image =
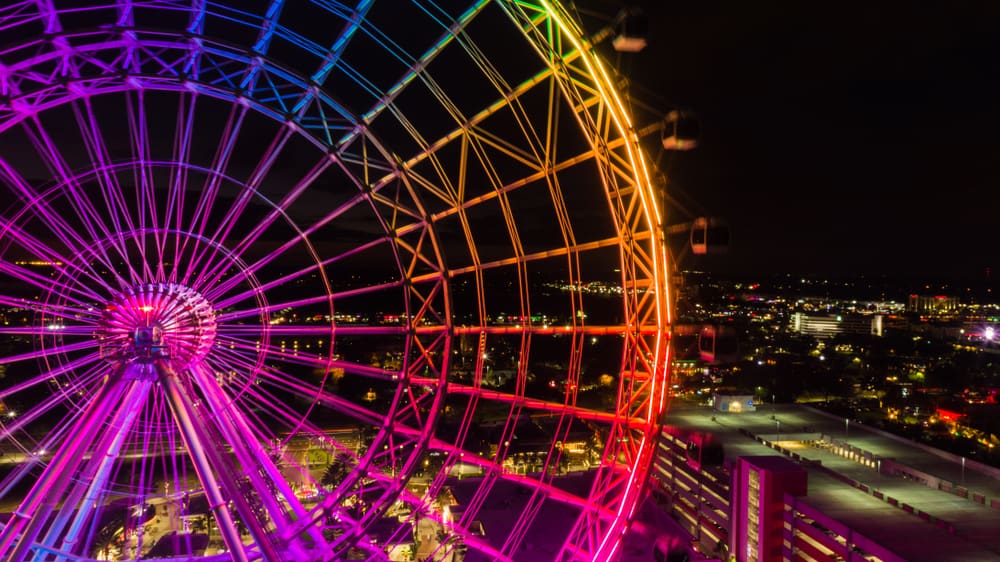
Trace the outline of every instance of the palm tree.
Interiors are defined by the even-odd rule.
[[[349,456],[339,452],[335,454],[320,480],[320,484],[327,488],[334,488],[350,474],[353,470],[351,465]]]

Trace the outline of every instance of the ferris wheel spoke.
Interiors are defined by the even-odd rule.
[[[83,367],[88,367],[92,369],[103,367],[99,364],[95,364],[99,358],[99,353],[91,353],[64,363],[60,365],[56,368],[47,370],[25,380],[0,390],[0,401],[7,401],[22,392],[35,386],[46,383],[53,380],[59,380],[62,376],[67,374],[74,375]],[[81,377],[73,377],[78,379]]]
[[[241,403],[248,399],[247,405],[242,408],[242,412],[253,427],[254,434],[259,436],[261,441],[271,439],[288,440],[298,432],[302,432],[328,446],[335,448],[341,453],[348,453],[350,449],[332,436],[326,435],[322,429],[307,419],[302,417],[301,413],[288,406],[285,400],[270,392],[265,385],[255,384],[248,384],[239,389],[239,397],[233,400]],[[205,362],[222,371],[236,367],[244,366],[244,362],[239,359],[231,361],[214,360]],[[271,429],[275,424],[279,427],[287,428],[288,434],[284,436],[276,429]],[[255,406],[266,405],[266,409],[255,410]]]
[[[163,257],[150,250],[146,238],[151,232],[154,238],[154,248],[159,248],[156,239],[159,230],[156,218],[157,212],[152,192],[154,183],[150,166],[139,166],[134,172],[135,205],[136,225],[129,213],[125,213],[125,220],[130,232],[138,233],[132,239],[141,258],[143,279],[147,281],[163,280]],[[151,162],[149,134],[145,108],[145,90],[137,89],[125,96],[131,150],[134,159],[140,162]],[[158,270],[154,273],[150,262],[155,263]]]
[[[272,205],[266,216],[257,222],[250,232],[243,236],[231,251],[231,255],[240,257],[262,237],[274,223],[283,217],[291,207],[300,197],[332,164],[330,157],[322,157],[293,187],[277,204]],[[199,276],[195,285],[215,288],[212,294],[224,294],[239,282],[239,278],[232,278],[224,281],[220,278],[225,272],[224,263],[220,262]],[[296,235],[247,268],[245,275],[254,274],[267,264],[284,254],[290,249],[292,244],[300,243],[307,238],[296,230]],[[319,266],[313,264],[304,271],[310,273],[317,270]]]
[[[273,379],[266,385],[294,394],[303,398],[316,401],[343,413],[360,422],[377,427],[385,427],[385,415],[365,409],[335,394],[331,394],[321,387],[315,387],[301,381],[295,381],[286,375],[274,372]],[[410,426],[405,423],[406,416],[397,415],[396,420],[389,424],[392,433],[403,438],[394,447],[417,441],[423,433],[421,429]],[[251,385],[245,391],[257,399],[258,403],[272,404],[274,413],[284,414],[283,402],[273,395],[261,389],[261,385]],[[355,458],[355,468],[363,471],[366,477],[379,481],[394,482],[394,478],[379,463],[373,468],[364,468]],[[349,458],[353,458],[353,454],[342,445],[335,443],[335,447]],[[289,420],[295,416],[285,416]]]
[[[140,278],[138,272],[133,267],[123,240],[101,220],[102,215],[72,173],[65,159],[37,116],[25,122],[23,128],[28,135],[37,153],[42,156],[56,178],[64,184],[71,194],[67,201],[81,219],[79,225],[85,232],[91,243],[81,243],[78,247],[92,251],[103,259],[105,266],[113,270],[114,261],[105,251],[104,246],[96,241],[107,241],[117,254],[117,260],[128,268],[130,282],[137,283]],[[79,239],[79,235],[72,238]]]
[[[190,173],[191,155],[198,98],[198,94],[184,92],[179,97],[176,114],[172,150],[172,160],[181,165],[171,166],[166,199],[163,209],[164,214],[162,224],[167,228],[177,232],[183,232],[185,227],[184,222],[186,195],[188,191],[188,178]],[[167,279],[171,282],[178,282],[179,266],[182,262],[182,250],[187,238],[162,236],[161,241],[160,254],[165,260],[169,257],[174,265]],[[172,238],[172,249],[168,247]]]
[[[229,239],[238,217],[243,214],[249,204],[258,193],[259,188],[286,144],[295,132],[293,127],[286,123],[279,130],[257,163],[256,167],[251,173],[249,178],[242,187],[237,200],[228,208],[209,238],[213,240],[221,241]],[[268,225],[278,218],[280,211],[272,210],[267,218],[256,227],[256,236],[242,237],[240,244],[245,247],[255,242]],[[295,191],[301,192],[301,188]]]
[[[64,420],[46,434],[43,440],[37,443],[33,442],[28,446],[8,436],[7,441],[12,442],[23,452],[24,460],[16,464],[9,474],[5,476],[0,484],[0,496],[6,497],[14,490],[22,486],[22,482],[36,480],[39,471],[44,470],[46,463],[43,457],[48,451],[58,449],[72,429],[72,421]]]
[[[4,229],[23,247],[35,254],[40,261],[55,268],[62,274],[75,274],[79,276],[70,287],[59,281],[56,286],[89,298],[96,296],[92,291],[90,284],[105,290],[109,288],[108,283],[97,274],[89,263],[77,264],[79,260],[66,257],[35,237],[14,225],[4,224]],[[53,284],[54,279],[26,274],[22,271],[13,272],[7,271],[11,275],[17,277],[23,281],[39,288],[45,288]],[[70,252],[78,253],[72,242],[67,245]],[[52,230],[58,236],[58,229],[51,224],[47,224]],[[48,285],[44,285],[44,281],[48,281]]]
[[[225,338],[219,337],[219,344],[226,347],[227,351],[220,350],[220,354],[233,358],[238,355],[245,361],[247,366],[252,368],[251,373],[258,371],[262,360],[253,361],[248,358],[257,356],[280,359],[291,364],[315,368],[323,368],[329,364],[329,360],[320,355],[312,354],[306,355],[305,351],[301,352],[292,347],[292,351],[287,351],[284,347],[238,339],[230,337]]]
[[[29,251],[40,261],[57,267],[63,272],[70,272],[80,276],[77,285],[84,285],[83,281],[88,280],[99,287],[108,288],[107,282],[94,272],[91,265],[87,263],[81,266],[74,260],[70,259],[47,244],[18,226],[0,216],[0,231],[4,231],[5,235],[17,240],[19,246]]]
[[[372,459],[374,465],[381,468],[382,473],[393,475],[403,471],[403,464],[408,460],[412,461],[413,454],[418,441],[422,438],[422,431],[416,428],[407,427],[411,431],[403,432],[395,432],[394,425],[389,427],[381,450],[376,449]],[[391,479],[388,483],[390,489],[401,484]]]
[[[51,205],[46,199],[48,192],[39,194],[6,160],[0,159],[0,174],[19,196],[34,203],[27,211],[40,221],[57,240],[65,246],[71,255],[82,254],[91,249],[92,245],[82,238],[75,227],[71,226]],[[28,234],[21,228],[5,222],[4,226],[17,232],[17,239],[21,240],[20,235],[24,234],[24,244],[40,255],[45,261],[52,261],[53,257],[64,264],[75,264],[75,261],[63,256],[48,245]],[[107,255],[98,247],[93,256],[106,268],[112,269]],[[88,262],[80,268],[87,272],[87,276],[100,284],[105,284]]]
[[[82,306],[78,304],[72,305],[64,303],[46,303],[40,304],[36,301],[18,297],[14,297],[0,294],[0,306],[5,306],[17,309],[26,309],[35,314],[41,313],[47,317],[66,320],[71,320],[73,324],[92,325],[100,313],[91,305]],[[71,324],[64,324],[65,328],[60,329],[80,328]]]
[[[197,410],[193,398],[179,379],[178,373],[165,361],[158,360],[156,366],[158,379],[163,387],[171,412],[178,424],[184,445],[194,465],[195,471],[208,500],[223,539],[234,560],[241,562],[248,562],[249,558],[229,506],[230,500],[234,505],[235,511],[241,515],[245,523],[260,543],[263,553],[270,559],[279,559],[275,547],[264,534],[259,521],[248,504],[234,474],[217,474],[216,471],[222,471],[231,465],[220,458],[219,445],[212,437],[213,433]]]
[[[227,394],[203,368],[196,366],[190,370],[194,382],[199,388],[213,414],[212,423],[219,431],[223,442],[229,447],[256,493],[256,498],[268,513],[271,524],[275,525],[279,534],[288,540],[291,523],[305,516],[305,511],[281,473],[264,450],[257,436],[261,433],[249,424],[241,411],[236,407]],[[324,542],[322,537],[313,527],[308,530],[317,546]],[[292,522],[286,519],[285,505],[291,510]],[[283,498],[284,505],[279,504],[278,497]],[[266,493],[274,489],[277,493]]]
[[[35,289],[47,293],[56,293],[59,297],[83,308],[87,306],[87,300],[100,298],[87,287],[79,283],[67,284],[31,271],[25,268],[5,260],[0,260],[0,272],[16,279]]]
[[[401,379],[401,373],[398,371],[365,365],[351,361],[335,359],[331,360],[320,359],[316,361],[307,361],[302,364],[314,366],[321,366],[328,369],[342,369],[348,373],[382,381],[395,382]],[[289,357],[287,353],[283,353],[284,359],[291,359],[294,363],[298,358],[293,356]]]
[[[260,443],[273,439],[285,441],[300,433],[304,434],[311,440],[317,440],[325,447],[335,449],[340,458],[349,459],[354,467],[358,465],[358,460],[353,450],[333,437],[328,435],[324,430],[302,417],[300,413],[287,406],[287,401],[271,393],[262,385],[246,385],[241,392],[240,402],[249,402],[242,409],[250,427],[247,435],[257,435]],[[309,480],[313,485],[318,485],[309,473],[307,467],[286,456],[283,463],[287,468],[290,464],[300,478]],[[284,436],[266,429],[274,424],[288,428],[289,433]],[[250,405],[268,405],[258,415]],[[261,419],[259,415],[266,415],[271,421]],[[314,398],[314,396],[306,396],[305,398]]]
[[[283,428],[289,431],[295,418],[290,410],[283,405],[282,400],[262,388],[260,384],[251,384],[250,376],[237,379],[227,379],[224,388],[217,379],[211,385],[218,388],[218,392],[227,397],[228,402],[224,404],[226,409],[232,409],[235,415],[242,416],[241,424],[249,426],[242,437],[246,439],[253,438],[259,443],[252,448],[260,448],[265,443],[285,439],[282,435]],[[226,360],[220,355],[220,359],[206,360],[198,368],[202,373],[199,377],[207,377],[222,372],[233,372],[237,369],[251,367],[239,359]],[[267,405],[267,410],[254,411],[260,405]]]
[[[393,480],[391,475],[381,473],[359,463],[359,459],[351,448],[333,439],[321,439],[322,446],[334,449],[337,457],[350,466],[349,473],[345,479],[348,483],[362,480],[379,481]],[[298,431],[303,431],[312,440],[324,435],[324,430],[309,423],[304,424],[295,412],[283,407],[281,401],[275,401],[273,396],[257,388],[247,390],[248,396],[274,405],[274,411],[269,413],[294,424]],[[313,544],[322,544],[326,541],[314,534],[312,522],[315,521],[316,512],[315,508],[307,509],[295,501],[294,516],[289,518],[283,535],[288,538],[304,534],[312,535]],[[300,463],[289,453],[280,453],[282,471],[285,475],[290,470],[295,472],[295,478],[318,489],[324,485],[309,472],[308,450]],[[292,494],[291,490],[286,490],[286,494]],[[294,434],[289,434],[289,439]]]
[[[128,395],[135,381],[130,381],[119,373],[109,380],[92,398],[90,402],[78,418],[71,420],[73,439],[66,440],[52,459],[0,533],[0,551],[9,553],[11,559],[25,559],[40,532],[48,522],[49,516],[55,507],[56,498],[62,498],[85,455],[98,437],[106,419],[112,415],[122,396]]]
[[[223,351],[219,356],[225,358],[226,364],[238,368],[243,368],[255,373],[255,379],[274,389],[285,392],[312,403],[319,403],[330,407],[352,419],[377,427],[384,425],[385,415],[368,409],[356,403],[328,391],[323,387],[319,386],[275,368],[255,369],[255,365],[247,357],[234,355]]]
[[[5,442],[11,442],[23,451],[24,457],[9,474],[5,476],[0,484],[0,493],[4,498],[13,489],[18,486],[27,478],[35,478],[34,470],[37,465],[45,464],[44,456],[57,453],[65,448],[67,440],[72,433],[74,420],[67,418],[57,423],[45,436],[40,442],[23,444],[12,435],[25,430],[27,426],[53,410],[58,406],[62,406],[64,401],[61,397],[52,397],[44,401],[22,416],[13,423],[5,425],[0,433],[0,438]]]
[[[250,341],[233,338],[226,338],[220,342],[223,348],[230,348],[229,352],[220,350],[220,353],[225,353],[231,357],[234,351],[238,351],[241,356],[248,357],[252,354],[263,353],[270,357],[279,358],[289,363],[308,367],[329,369],[342,369],[346,372],[376,380],[391,382],[397,382],[404,377],[400,371],[375,367],[341,359],[336,359],[326,356],[319,356],[314,359],[304,352],[292,351],[269,344],[265,345]],[[432,379],[424,379],[423,385],[438,384]],[[251,361],[244,359],[245,366],[253,365]]]
[[[79,351],[83,351],[97,347],[99,343],[92,340],[86,340],[74,343],[65,344],[24,353],[11,355],[4,357],[0,357],[0,365],[7,365],[23,361],[31,360],[42,359],[51,355],[74,352]]]
[[[335,538],[331,546],[333,548],[359,540],[370,541],[360,534],[365,526],[365,520],[371,518],[370,512],[357,518],[346,512],[340,504],[344,498],[352,498],[363,504],[371,503],[371,497],[382,498],[390,497],[402,499],[407,493],[406,487],[400,488],[400,481],[391,466],[370,463],[365,465],[354,465],[350,467],[350,475],[338,484],[334,493],[326,494],[310,512],[306,524],[314,524],[322,519],[330,519],[330,514],[337,514],[333,525]],[[424,508],[424,503],[418,500],[410,504]],[[384,555],[376,545],[371,551]]]
[[[299,380],[295,380],[291,377],[278,372],[264,371],[259,377],[275,388],[305,398],[316,401],[354,419],[375,427],[381,427],[385,421],[384,415],[359,405],[347,399]]]
[[[86,538],[81,534],[107,489],[123,445],[141,411],[145,408],[152,384],[151,380],[138,380],[125,392],[123,403],[108,422],[109,430],[101,436],[95,448],[89,452],[90,458],[82,468],[62,500],[62,508],[57,514],[42,540],[42,544],[56,544],[62,536],[62,549],[67,552],[86,553],[80,547],[86,545]]]
[[[368,285],[361,287],[326,293],[312,297],[276,303],[270,303],[266,306],[259,306],[252,308],[238,309],[223,313],[218,316],[220,323],[228,322],[255,317],[292,307],[304,307],[312,305],[341,301],[352,298],[371,295],[399,288],[403,285],[403,280],[395,280],[383,283]],[[253,295],[249,293],[242,294],[222,301],[215,306],[220,309],[227,308],[245,300]],[[252,291],[256,293],[260,291]]]
[[[297,231],[294,236],[285,241],[244,269],[243,276],[256,275],[265,267],[281,256],[286,256],[290,250],[299,245],[332,222],[352,209],[368,201],[368,196],[365,192],[353,196],[331,211],[318,219],[306,228]],[[323,266],[330,265],[348,257],[351,257],[364,252],[377,245],[388,241],[383,235],[368,243],[356,244],[354,247],[321,262]],[[206,289],[205,294],[212,298],[221,293],[230,290],[235,283],[233,279],[218,288]]]
[[[77,255],[90,250],[92,245],[82,238],[75,227],[70,225],[52,206],[52,202],[48,198],[51,194],[51,189],[41,194],[6,160],[0,159],[0,174],[15,193],[33,204],[24,209],[47,227],[49,233],[65,246],[70,255]],[[24,245],[43,255],[45,260],[52,261],[50,255],[57,256],[63,264],[75,264],[75,261],[54,250],[48,245],[25,233],[23,229],[10,224],[4,224],[6,228],[16,229],[19,235],[24,234]],[[106,268],[110,268],[110,260],[99,247],[93,256]],[[99,283],[104,283],[88,262],[81,266],[87,273],[89,277]]]
[[[182,284],[190,286],[197,273],[203,266],[202,262],[211,251],[211,247],[207,245],[201,249],[199,240],[205,239],[205,233],[209,228],[214,208],[220,195],[221,185],[248,110],[248,106],[237,104],[232,107],[222,134],[222,138],[213,159],[211,170],[216,172],[208,176],[205,187],[200,193],[196,207],[191,215],[190,230],[197,235],[188,240],[193,240],[188,269],[182,277]]]
[[[76,326],[57,324],[47,324],[47,325],[12,327],[0,327],[0,335],[27,335],[39,337],[51,337],[57,334],[60,336],[89,336],[94,334],[94,326]],[[72,316],[66,315],[53,315],[54,317],[64,319],[76,319]]]
[[[128,244],[124,236],[124,232],[135,232],[135,227],[131,219],[133,213],[129,211],[118,179],[112,169],[108,148],[95,115],[89,98],[83,98],[83,109],[78,101],[71,104],[77,124],[89,156],[97,168],[96,177],[99,187],[99,192],[107,209],[116,242],[120,248],[126,248]]]
[[[222,281],[206,292],[206,296],[216,302],[216,307],[220,309],[228,308],[248,299],[256,297],[259,293],[267,291],[299,279],[305,279],[317,272],[322,268],[328,267],[346,258],[361,254],[380,245],[386,244],[389,239],[385,237],[378,237],[368,242],[360,244],[344,252],[310,265],[287,275],[277,277],[256,287],[231,295],[226,294],[239,284],[241,280],[235,277]],[[259,261],[249,267],[247,273],[254,273],[274,258],[264,261]],[[274,257],[280,256],[280,252],[275,250]],[[399,281],[391,286],[399,286]]]
[[[331,297],[326,294],[315,296],[309,296],[294,300],[286,301],[279,303],[271,303],[253,308],[235,310],[219,314],[217,318],[220,323],[231,322],[249,318],[255,318],[270,314],[286,308],[303,308],[319,304],[329,303]]]
[[[69,363],[47,373],[49,377],[60,375],[64,372],[74,374],[75,376],[41,401],[33,403],[27,410],[17,413],[13,421],[8,421],[0,425],[0,442],[12,439],[15,433],[25,430],[29,425],[52,411],[58,406],[67,406],[68,398],[76,393],[84,393],[110,374],[103,365],[93,365],[81,371],[80,366]],[[17,396],[22,391],[40,382],[47,382],[53,379],[42,376],[37,376],[12,388],[18,390],[18,393],[4,391],[3,400],[9,400]],[[46,439],[52,439],[47,434]],[[63,421],[68,424],[68,419]]]

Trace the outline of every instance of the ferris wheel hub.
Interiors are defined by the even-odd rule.
[[[148,283],[127,288],[110,300],[105,308],[99,332],[102,357],[110,361],[135,360],[143,362],[166,358],[182,366],[187,366],[204,358],[214,344],[217,324],[214,308],[200,293],[183,285],[170,283]]]

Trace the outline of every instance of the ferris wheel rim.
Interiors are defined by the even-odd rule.
[[[128,93],[147,90],[151,91],[162,90],[167,90],[175,92],[195,92],[195,95],[217,96],[224,101],[229,101],[234,92],[226,93],[198,83],[189,81],[169,83],[154,83],[148,76],[135,75],[122,77],[120,84],[111,83],[103,87],[94,87],[90,89],[79,89],[75,92],[68,86],[60,86],[67,88],[67,97],[58,103],[66,104],[85,99],[116,93]],[[488,392],[474,386],[467,387],[463,389],[462,385],[448,381],[446,377],[448,363],[444,363],[436,379],[415,376],[415,374],[405,370],[401,372],[400,378],[421,385],[427,385],[436,381],[438,392],[433,404],[443,404],[444,396],[448,393],[449,386],[459,392],[466,392],[480,399],[488,397],[513,404],[523,406],[532,404],[531,399],[522,395],[505,396],[492,391]],[[656,399],[650,401],[644,407],[645,413],[641,415],[626,408],[624,411],[601,417],[615,424],[623,424],[622,435],[626,434],[634,428],[638,428],[640,432],[648,434],[650,425],[655,423],[656,416],[650,414],[662,409],[662,402],[658,407]],[[273,108],[255,99],[248,97],[243,97],[240,103],[245,104],[261,114],[278,122],[282,122],[281,118],[274,112]],[[451,338],[446,336],[453,335],[459,328],[450,314],[443,314],[444,326],[439,329],[446,341],[440,349],[448,352]],[[416,442],[421,448],[426,447],[433,442],[433,423],[429,423],[413,433],[420,435]],[[382,152],[382,156],[390,167],[400,167],[400,162],[391,162],[391,153],[379,144],[377,137],[366,133],[362,135],[366,142],[370,142]],[[638,320],[635,327],[622,325],[618,330],[626,337],[632,337],[633,331],[644,334],[645,326],[650,322],[646,317]],[[594,512],[598,518],[606,518],[610,515],[617,520],[624,520],[630,517],[629,509],[623,509],[615,513],[609,513],[604,510],[602,505]],[[56,105],[48,105],[42,104],[34,106],[34,109],[17,114],[20,118],[29,119],[38,114],[49,110]],[[582,409],[578,410],[555,408],[551,406],[544,406],[554,412],[558,411],[565,415],[569,413],[574,419],[590,413]],[[654,306],[656,316],[655,323],[662,327],[669,319],[660,317],[660,312],[667,309],[665,305]],[[461,454],[464,449],[445,443],[437,443],[432,446],[450,450],[450,454]],[[637,449],[640,455],[648,456],[651,447],[645,441]],[[339,145],[341,149],[352,142],[350,135],[346,135],[338,138],[343,142]],[[443,274],[439,282],[443,292],[448,293],[447,277]],[[632,499],[614,500],[620,508],[632,505]],[[0,131],[13,127],[18,123],[16,118],[3,124]],[[652,264],[654,268],[662,267],[659,257],[653,252]],[[530,331],[526,328],[521,334],[540,334],[547,333],[540,329],[531,329]],[[482,324],[477,328],[481,334],[494,331]],[[652,356],[661,353],[660,344],[654,342]],[[394,404],[398,405],[403,386],[399,386]],[[396,172],[401,181],[406,182],[410,179],[405,174]],[[629,479],[641,474],[642,470],[630,472]],[[637,488],[631,485],[627,486],[628,493],[633,493]],[[652,359],[659,365],[665,360],[661,357]],[[54,97],[50,97],[46,103],[55,104]],[[158,45],[168,49],[166,42],[161,41]],[[646,217],[646,221],[651,221],[655,227],[656,220]],[[403,491],[401,487],[393,489],[397,494]],[[598,552],[605,548],[603,544],[596,547]],[[548,494],[559,495],[555,490],[549,490]],[[74,80],[65,80],[65,84],[73,84]],[[411,326],[410,331],[415,332],[418,326]],[[310,137],[311,141],[316,145],[316,137]],[[637,466],[641,467],[646,461],[639,461]],[[660,290],[653,291],[660,299]],[[652,394],[659,392],[662,397],[662,392],[654,389]],[[656,373],[659,367],[654,367],[652,372]],[[435,233],[430,231],[429,236],[433,238]],[[277,73],[281,74],[280,68],[276,67]],[[394,419],[394,415],[389,414],[389,419]],[[356,119],[354,126],[362,120]],[[631,142],[625,142],[626,146],[631,146]],[[442,271],[447,271],[447,267],[441,267]],[[304,86],[307,81],[299,80]],[[588,58],[592,55],[586,54],[583,58]],[[365,370],[358,368],[359,373]],[[641,155],[637,159],[641,163]],[[665,288],[665,280],[661,281]],[[583,498],[589,502],[591,498]],[[616,331],[613,326],[611,332]],[[637,174],[643,173],[640,169]],[[372,458],[370,453],[367,458]],[[128,33],[124,29],[122,33]],[[269,306],[264,308],[270,310]],[[352,137],[356,139],[362,137]],[[389,330],[384,331],[388,334]],[[411,471],[413,467],[411,462]]]

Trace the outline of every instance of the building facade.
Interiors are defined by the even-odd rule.
[[[958,312],[960,304],[957,297],[945,295],[929,295],[909,294],[907,302],[907,311],[929,316],[947,316],[955,314]]]
[[[746,562],[778,562],[784,559],[784,533],[785,495],[801,496],[807,493],[807,471],[793,461],[781,456],[747,456],[738,458],[733,471],[733,497],[731,501],[733,530],[730,540],[730,551],[736,554],[737,558]]]
[[[860,334],[878,336],[883,336],[883,316],[879,314],[834,314],[824,315],[808,314],[799,312],[792,315],[791,327],[792,331],[806,335],[821,337],[844,333],[849,334]]]

